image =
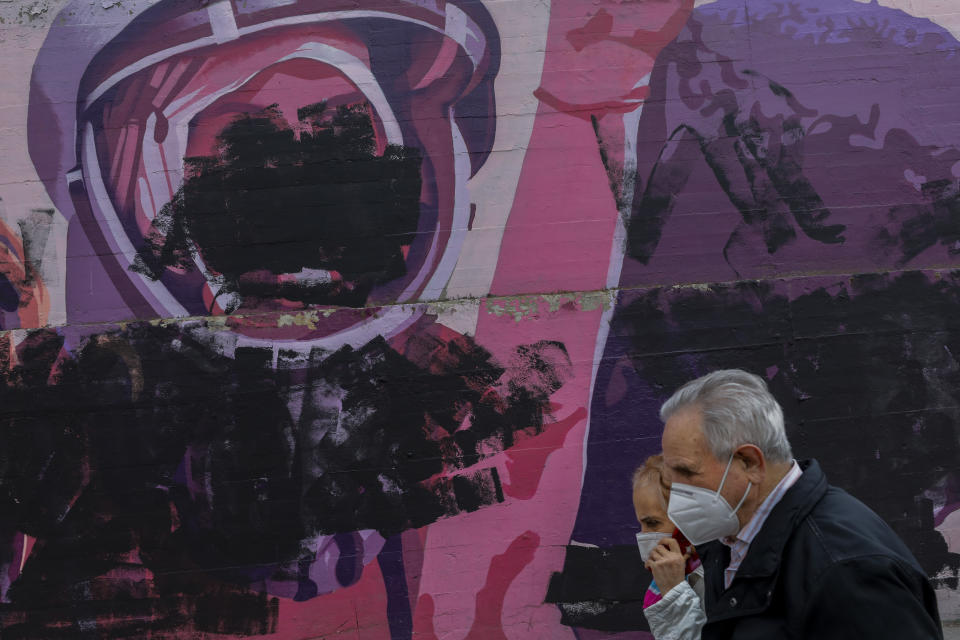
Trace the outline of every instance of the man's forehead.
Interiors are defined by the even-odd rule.
[[[667,420],[662,437],[662,447],[665,464],[669,467],[681,465],[687,466],[698,463],[708,451],[706,440],[703,434],[702,425],[702,415],[699,409],[690,408],[678,411]]]
[[[682,409],[673,414],[666,422],[663,435],[663,445],[679,446],[706,445],[702,427],[702,413],[696,406]]]

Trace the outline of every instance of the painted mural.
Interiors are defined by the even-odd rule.
[[[658,406],[681,382],[718,367],[743,367],[764,376],[784,406],[796,453],[820,460],[831,480],[866,501],[905,539],[937,586],[944,620],[960,619],[960,123],[960,20],[934,2],[694,0],[48,0],[5,14],[0,35],[12,69],[0,129],[15,132],[0,186],[0,629],[3,638],[369,638],[374,639],[649,638],[641,603],[649,578],[636,551],[629,480],[633,468],[659,448]]]

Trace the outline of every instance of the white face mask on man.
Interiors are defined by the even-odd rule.
[[[672,483],[667,513],[669,518],[687,539],[694,545],[698,545],[738,533],[740,526],[736,513],[742,505],[750,491],[753,483],[749,483],[745,493],[735,508],[731,508],[728,502],[722,497],[721,492],[732,463],[734,455],[731,455],[716,493],[703,488],[681,483]]]

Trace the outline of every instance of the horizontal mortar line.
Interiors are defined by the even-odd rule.
[[[920,331],[909,329],[892,329],[870,332],[863,331],[853,332],[835,332],[813,335],[796,336],[788,334],[779,339],[766,342],[759,342],[732,344],[721,346],[653,352],[629,352],[625,355],[629,358],[642,358],[665,357],[713,353],[735,350],[749,350],[763,347],[782,346],[799,343],[818,342],[834,338],[847,337],[881,337],[888,336],[947,333],[945,329],[926,331]],[[605,356],[600,360],[617,360],[622,356]],[[733,325],[729,327],[720,327],[716,330],[735,328],[741,325]],[[625,338],[630,336],[612,336]]]
[[[724,286],[746,283],[757,283],[801,280],[825,277],[842,277],[851,278],[868,275],[890,275],[920,272],[927,272],[960,271],[960,261],[957,263],[935,264],[912,268],[877,268],[870,270],[858,270],[854,271],[833,269],[787,272],[771,275],[767,277],[744,278],[724,280],[707,281],[660,282],[598,290],[596,291],[621,291],[625,292],[672,288],[690,288],[715,285]]]
[[[803,426],[818,423],[826,423],[852,419],[869,418],[873,419],[891,416],[902,416],[914,414],[922,414],[943,411],[955,411],[960,410],[960,405],[946,405],[904,410],[875,412],[859,412],[845,416],[835,416],[820,418],[797,418],[793,421],[798,424],[802,421]],[[865,430],[870,431],[876,429],[876,427],[869,427]]]
[[[132,317],[98,321],[65,323],[61,325],[45,325],[38,327],[9,329],[0,331],[0,336],[13,332],[31,331],[44,328],[71,327],[122,326],[132,324],[152,323],[161,324],[181,324],[189,322],[226,322],[232,319],[252,320],[277,318],[281,316],[300,317],[316,314],[318,323],[323,321],[318,317],[329,311],[330,315],[343,311],[373,311],[398,307],[434,307],[439,311],[459,305],[478,304],[483,301],[488,304],[526,302],[539,298],[544,302],[549,302],[546,298],[568,298],[572,300],[584,296],[611,296],[620,293],[651,291],[659,289],[678,289],[755,283],[797,281],[827,277],[835,277],[849,279],[867,275],[892,275],[919,272],[929,272],[960,271],[960,264],[934,265],[915,268],[859,270],[826,270],[772,275],[766,278],[748,278],[708,281],[657,282],[597,289],[524,292],[509,294],[477,296],[466,295],[461,297],[398,303],[389,303],[359,307],[316,307],[299,310],[275,311],[244,314],[177,316]],[[510,306],[504,306],[501,315],[540,315],[539,310],[525,313],[520,309],[511,310]],[[487,313],[496,313],[488,308]]]
[[[788,342],[796,342],[786,337],[784,340],[743,344],[728,345],[717,347],[708,347],[692,349],[682,349],[669,351],[634,353],[629,353],[625,354],[629,359],[633,359],[663,357],[672,357],[686,355],[717,353],[734,350],[747,350],[766,347],[783,345]],[[620,357],[605,357],[604,360],[616,360]]]

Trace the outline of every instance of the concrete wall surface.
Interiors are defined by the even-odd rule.
[[[830,479],[873,508],[907,544],[934,584],[949,638],[960,623],[960,5],[948,0],[1,0],[0,6],[0,635],[4,638],[351,638],[362,639],[650,638],[641,603],[650,578],[637,553],[629,480],[634,467],[660,449],[659,405],[683,382],[716,368],[741,367],[763,376],[783,406],[796,457],[818,459]]]

